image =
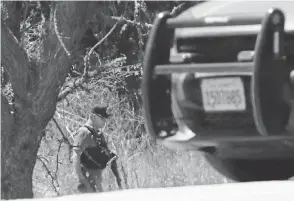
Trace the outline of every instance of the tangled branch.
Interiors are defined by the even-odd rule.
[[[57,11],[59,7],[57,6],[55,10],[54,11],[53,23],[54,25],[54,30],[58,40],[61,45],[69,58],[71,55],[70,51],[68,49],[63,41],[63,36],[62,38],[60,31],[59,33],[57,18]]]
[[[85,65],[84,63],[85,67],[83,77],[82,76],[83,80],[81,81],[85,81],[86,80],[88,75],[89,59],[92,54],[96,48],[104,42],[113,32],[116,28],[119,23],[117,22],[105,36],[98,42],[92,47],[86,56],[84,60],[85,60]]]
[[[72,145],[69,140],[65,135],[61,128],[54,117],[52,118],[57,127],[61,134],[63,138],[62,142],[61,140],[60,142],[58,150],[57,158],[57,162],[56,166],[57,166],[56,168],[58,168],[59,158],[58,158],[62,143],[65,142],[66,142],[67,146],[68,144],[69,157],[70,158],[68,158],[71,163],[71,154],[72,148],[77,147],[77,146]],[[56,169],[56,173],[54,174],[57,174],[57,169]]]
[[[58,197],[59,195],[60,197],[60,194],[58,190],[57,191],[57,187],[59,187],[59,183],[57,177],[53,176],[51,172],[44,161],[43,161],[41,156],[37,155],[37,159],[41,162],[47,173],[51,178],[51,180],[52,186],[54,190]],[[56,188],[55,183],[56,181],[57,186]]]
[[[91,73],[90,75],[88,71],[89,67],[89,61],[90,57],[96,48],[104,42],[113,32],[116,28],[118,26],[119,22],[117,22],[105,36],[98,42],[93,46],[87,54],[84,59],[85,63],[84,64],[84,71],[82,77],[77,79],[69,86],[65,89],[59,94],[58,101],[59,101],[63,100],[66,96],[74,92],[74,90],[80,87],[81,88],[83,88],[83,84],[89,79],[87,78],[91,78],[97,75],[98,73],[98,71],[95,72],[97,73]]]
[[[134,4],[135,5],[134,20],[129,20],[122,16],[105,16],[106,18],[117,21],[116,22],[115,24],[108,33],[98,42],[94,45],[86,55],[84,58],[84,71],[80,78],[77,79],[67,86],[66,86],[64,90],[61,91],[59,95],[58,100],[59,101],[63,100],[66,96],[74,92],[76,89],[81,88],[84,90],[89,91],[89,89],[83,85],[85,84],[83,83],[87,83],[87,80],[96,76],[102,70],[98,70],[93,72],[89,72],[89,63],[90,57],[93,53],[96,48],[100,45],[112,34],[119,24],[123,24],[133,26],[135,26],[138,31],[139,39],[139,47],[141,51],[140,51],[143,57],[143,38],[149,33],[143,33],[143,30],[147,30],[147,32],[152,28],[152,24],[150,24],[146,22],[145,23],[141,22],[140,17],[140,11],[144,10],[142,7],[141,2],[135,1]],[[171,10],[171,16],[175,16],[186,8],[189,2],[185,2],[173,8],[172,12]],[[101,65],[100,68],[104,68]],[[58,38],[61,40],[61,37]]]
[[[71,148],[74,147],[70,142],[68,138],[66,137],[61,128],[54,117],[52,117],[53,122],[54,122],[61,134],[63,138],[63,139]]]
[[[117,21],[122,24],[127,24],[133,26],[138,26],[142,28],[146,28],[148,29],[152,28],[152,24],[144,23],[140,23],[133,20],[125,19],[127,18],[123,17],[111,16],[110,18],[113,20]]]

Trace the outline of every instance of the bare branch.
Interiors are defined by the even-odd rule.
[[[87,56],[89,57],[97,47],[103,43],[112,33],[116,28],[119,23],[118,21],[105,36],[91,48]]]
[[[146,29],[151,29],[153,25],[148,23],[140,23],[140,21],[132,20],[127,19],[123,17],[111,16],[110,19],[117,21],[121,23],[124,23],[133,26],[140,27]],[[190,2],[185,2],[181,4],[173,8],[173,9],[170,14],[173,16],[175,16],[182,12],[183,10],[187,9],[187,7],[192,3]],[[140,7],[142,11],[142,7],[140,5]],[[138,2],[137,4],[139,4]],[[138,13],[138,10],[137,11]]]
[[[48,164],[50,161],[48,159],[42,156],[38,156],[39,158],[47,162]]]
[[[116,28],[120,22],[116,22],[116,23],[106,35],[90,49],[89,53],[86,55],[85,60],[85,67],[83,75],[68,86],[61,92],[60,93],[58,97],[58,101],[59,101],[63,100],[66,96],[72,93],[78,88],[80,87],[81,89],[83,86],[83,85],[87,79],[95,77],[98,74],[105,69],[107,68],[105,67],[112,65],[112,62],[109,63],[104,65],[105,66],[100,66],[99,70],[96,70],[90,73],[89,71],[88,73],[88,68],[89,60],[90,56],[98,46],[102,44],[112,33]]]
[[[86,56],[84,60],[85,60],[85,62],[84,67],[85,65],[84,73],[82,79],[84,80],[82,80],[83,82],[87,80],[88,72],[89,63],[89,59],[95,49],[105,41],[113,32],[116,28],[119,23],[120,22],[116,22],[116,23],[106,35],[98,42],[92,47]]]
[[[57,9],[55,9],[54,14],[54,28],[56,36],[67,55],[69,58],[71,55],[71,54],[67,48],[64,42],[63,42],[64,40],[60,33],[58,29],[57,14]]]
[[[95,2],[59,2],[56,7],[54,14],[54,27],[55,33],[58,39],[68,56],[74,56],[75,50],[76,45],[75,43],[81,39],[84,33],[86,28],[88,25],[88,21],[92,16],[94,12],[95,8]]]
[[[85,83],[85,79],[82,75],[82,77],[78,78],[71,83],[67,86],[60,92],[58,97],[58,101],[62,101],[65,98],[70,94],[74,93],[78,88],[84,88],[83,85]],[[87,79],[93,78],[98,75],[98,74],[102,72],[110,66],[108,65],[112,63],[111,62],[102,66],[97,70],[92,71],[87,73]],[[85,90],[87,90],[86,88]]]
[[[84,82],[84,78],[82,77],[80,78],[79,78],[74,81],[61,92],[60,93],[58,97],[58,101],[61,101],[62,100],[67,96],[72,93],[77,89],[80,87],[82,87],[82,85]],[[91,77],[93,76],[88,76],[88,78]]]
[[[140,26],[140,27],[149,29],[152,28],[152,24],[144,23],[139,23],[132,20],[129,20],[123,17],[112,16],[110,17],[112,20],[119,21],[119,23],[123,23],[133,26]]]
[[[54,12],[54,27],[48,28],[48,33],[44,45],[45,49],[44,50],[45,62],[40,65],[42,70],[40,74],[40,81],[35,101],[33,101],[39,105],[34,105],[36,111],[42,111],[38,114],[50,119],[54,114],[54,110],[47,110],[51,107],[43,107],[48,104],[53,105],[58,101],[58,95],[62,86],[63,85],[71,67],[71,61],[74,61],[77,56],[78,58],[78,45],[87,29],[88,23],[95,11],[95,4],[98,2],[92,1],[85,2],[73,1],[69,2],[65,1],[54,2],[56,3]],[[62,44],[63,48],[60,48]],[[53,26],[51,23],[50,26]]]
[[[70,142],[63,132],[61,128],[54,117],[52,118],[58,129],[62,135],[63,139],[71,148],[74,147]]]
[[[56,165],[55,174],[55,178],[57,178],[57,175],[59,167],[59,155],[61,148],[61,147],[63,143],[62,139],[61,141],[60,139],[58,149],[56,157]]]
[[[58,197],[59,195],[60,197],[60,194],[56,187],[54,182],[56,181],[57,185],[59,186],[58,180],[51,174],[51,172],[44,161],[42,160],[40,156],[37,155],[37,159],[41,162],[47,173],[51,178],[51,180],[52,186],[54,190]]]
[[[57,157],[56,172],[55,174],[57,174],[58,166],[59,162],[59,158],[58,158],[61,147],[62,142],[64,142],[65,141],[68,145],[69,157],[69,161],[72,162],[71,159],[71,154],[72,148],[77,147],[77,146],[71,144],[70,142],[63,132],[61,128],[54,117],[52,118],[58,129],[62,135],[63,139],[63,141],[61,141],[60,145],[59,145]]]

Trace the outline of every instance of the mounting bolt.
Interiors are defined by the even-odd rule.
[[[182,54],[182,57],[184,61],[190,60],[192,57],[193,56],[189,53],[186,53]]]

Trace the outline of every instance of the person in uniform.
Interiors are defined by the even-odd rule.
[[[111,169],[116,178],[117,183],[120,189],[122,189],[121,182],[116,162],[117,156],[114,152],[109,150],[106,140],[102,131],[101,130],[105,125],[107,119],[110,115],[107,112],[107,106],[103,105],[97,105],[92,108],[91,112],[87,121],[83,126],[78,129],[74,142],[73,155],[73,160],[74,170],[78,178],[78,191],[82,193],[95,192],[103,192],[102,183],[102,173],[105,168],[110,164]]]

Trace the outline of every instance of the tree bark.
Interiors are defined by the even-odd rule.
[[[20,1],[3,1],[3,5],[6,16],[3,18],[5,18],[5,22],[9,25],[9,29],[13,32],[14,36],[19,40],[20,36],[20,32],[21,14],[22,2]]]
[[[32,177],[33,171],[36,161],[37,152],[43,135],[43,131],[55,112],[59,92],[70,70],[70,60],[76,57],[77,51],[77,47],[87,27],[87,22],[92,16],[95,10],[95,2],[73,2],[57,2],[52,11],[48,26],[46,39],[44,41],[44,49],[43,58],[45,62],[39,62],[30,60],[27,54],[20,46],[9,26],[3,25],[1,31],[1,43],[2,61],[9,75],[15,95],[15,104],[12,108],[5,97],[1,96],[1,183],[1,199],[33,198],[33,193],[32,189],[33,185]],[[3,18],[0,19],[3,23]]]
[[[33,197],[32,188],[32,175],[34,167],[36,160],[35,156],[37,155],[38,146],[41,136],[38,139],[34,134],[41,130],[41,129],[37,123],[37,127],[31,123],[30,116],[30,112],[24,115],[25,111],[17,116],[19,116],[19,118],[16,125],[16,117],[11,113],[12,109],[8,103],[7,99],[2,96],[1,99],[1,177],[1,199],[29,198]]]

